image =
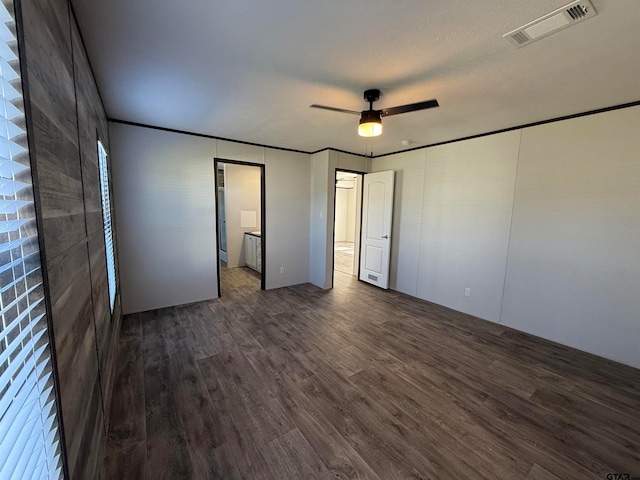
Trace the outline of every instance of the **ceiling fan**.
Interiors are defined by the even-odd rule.
[[[361,111],[362,112],[315,104],[310,105],[310,107],[339,112],[359,115],[361,116],[358,129],[358,135],[366,137],[379,136],[382,132],[382,122],[381,117],[400,114],[431,108],[438,107],[439,105],[438,101],[434,99],[405,105],[375,110],[373,108],[373,102],[379,100],[381,92],[377,89],[369,89],[364,92],[364,98],[369,104],[369,109]]]

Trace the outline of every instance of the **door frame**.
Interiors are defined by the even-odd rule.
[[[362,204],[364,196],[364,175],[367,173],[359,171],[342,168],[335,168],[334,172],[333,193],[333,219],[331,227],[331,241],[332,249],[331,260],[332,264],[331,273],[331,288],[334,288],[335,264],[335,236],[336,202],[336,195],[338,176],[338,172],[350,173],[358,175],[360,178],[361,185],[360,198],[360,209],[357,213],[359,216],[359,234],[357,239],[359,247],[358,251],[361,252],[362,212]],[[354,254],[354,262],[358,261],[358,272],[356,276],[357,280],[362,281],[359,279],[361,266],[360,261],[360,254],[357,258]]]
[[[216,223],[216,258],[217,274],[218,298],[221,298],[220,256],[220,227],[217,218],[219,214],[218,187],[218,178],[217,173],[219,164],[230,164],[260,168],[260,191],[261,235],[261,253],[262,257],[261,280],[261,290],[265,290],[266,278],[266,270],[265,266],[266,260],[266,243],[265,239],[266,223],[266,192],[265,169],[265,164],[255,163],[214,157],[214,181],[215,201]]]

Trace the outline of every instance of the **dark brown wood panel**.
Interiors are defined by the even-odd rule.
[[[110,432],[135,432],[135,447],[108,444],[105,478],[132,478],[121,472],[145,472],[145,478],[232,478],[255,479],[345,478],[384,479],[526,479],[530,480],[603,479],[608,473],[625,472],[636,476],[640,471],[640,371],[392,291],[383,291],[336,271],[334,290],[324,291],[308,284],[260,292],[259,279],[243,268],[221,269],[222,298],[216,300],[129,316],[123,320],[129,334],[121,339],[121,355],[131,355],[133,364],[118,373]],[[145,412],[136,401],[131,411],[119,407],[134,396],[144,399]]]
[[[67,140],[77,138],[75,108],[75,92],[74,88],[69,16],[67,0],[22,0],[23,23],[25,34],[29,87],[31,101],[38,104],[47,117],[59,119],[57,123]]]
[[[108,147],[107,120],[74,17],[67,0],[21,0],[24,35],[30,111],[31,156],[37,170],[36,186],[41,201],[37,204],[43,218],[41,235],[44,242],[45,263],[49,281],[47,286],[52,305],[51,314],[60,385],[61,407],[65,434],[68,469],[72,479],[93,479],[102,469],[106,432],[114,372],[113,364],[121,320],[119,304],[113,317],[109,311],[106,266],[96,142],[99,134]]]
[[[83,439],[83,447],[80,454],[75,459],[75,464],[69,467],[73,471],[72,478],[83,479],[96,479],[100,473],[106,445],[104,423],[101,401],[102,394],[99,382],[94,382],[92,390],[84,393],[84,401],[89,408],[87,418],[82,435]]]
[[[119,308],[112,313],[110,309],[106,263],[106,253],[104,233],[97,142],[99,138],[108,152],[109,147],[108,124],[101,100],[75,17],[72,14],[71,19],[74,73],[76,89],[79,148],[80,152],[85,219],[88,238],[89,263],[96,338],[104,403],[105,422],[109,420],[110,402],[109,396],[112,389],[113,367],[119,333],[121,316]],[[115,225],[112,225],[113,235],[115,240]]]
[[[83,201],[82,180],[78,149],[76,122],[76,110],[68,8],[65,0],[31,0],[23,2],[23,18],[33,130],[31,134],[34,140],[35,151],[31,153],[38,170],[38,186],[40,193],[45,245],[48,255],[56,256],[83,239],[86,235]]]
[[[48,260],[48,266],[52,308],[52,317],[56,343],[57,363],[61,390],[63,418],[66,436],[70,473],[74,479],[75,465],[79,458],[89,456],[92,437],[86,438],[87,432],[84,425],[95,421],[90,416],[97,412],[92,402],[97,402],[102,419],[102,404],[100,395],[94,396],[89,395],[99,383],[98,364],[93,319],[86,243],[79,244],[54,258]]]
[[[108,281],[106,267],[105,245],[103,232],[101,230],[88,237],[88,241],[89,265],[90,271],[93,308],[94,313],[98,352],[102,369],[106,368],[106,362],[109,357],[112,323],[108,292]]]
[[[55,118],[47,117],[35,102],[31,107],[33,130],[32,134],[35,145],[35,154],[31,154],[37,164],[38,174],[38,187],[40,195],[40,206],[43,218],[43,234],[47,255],[54,257],[86,238],[86,233],[81,174],[76,140],[65,137],[56,124]]]
[[[103,231],[102,211],[97,148],[98,136],[105,144],[108,149],[108,134],[106,125],[98,119],[106,117],[102,108],[101,101],[84,48],[77,24],[73,20],[72,27],[73,60],[76,89],[79,146],[81,160],[84,203],[88,235]]]

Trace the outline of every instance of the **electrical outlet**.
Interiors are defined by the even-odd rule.
[[[283,274],[285,273],[285,268],[286,267],[282,266],[280,268],[280,273]]]
[[[471,295],[471,289],[469,288],[465,288],[465,293],[463,294],[467,297],[470,297]]]

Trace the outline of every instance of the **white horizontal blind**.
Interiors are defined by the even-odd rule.
[[[0,479],[61,479],[62,473],[59,436],[46,317],[30,165],[25,123],[13,5],[12,1],[0,0],[0,168],[0,454]]]
[[[103,218],[105,242],[107,265],[108,284],[111,314],[113,312],[115,303],[116,289],[116,275],[113,240],[109,186],[109,179],[107,165],[107,154],[102,143],[98,140],[98,151],[100,178]]]

